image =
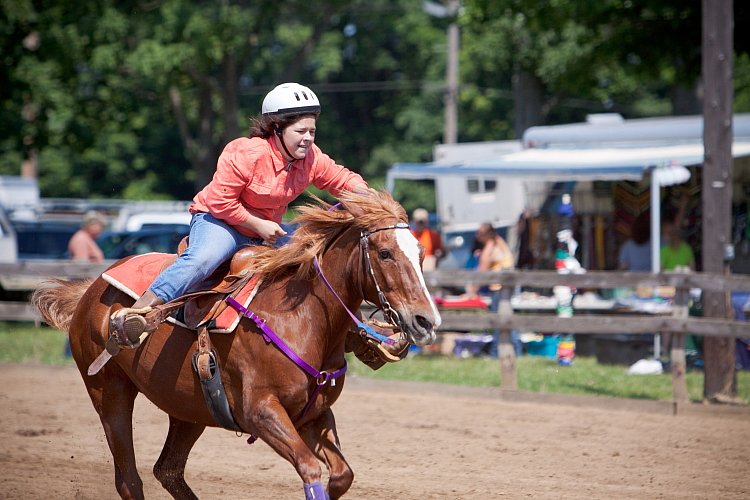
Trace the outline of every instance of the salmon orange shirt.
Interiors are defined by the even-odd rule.
[[[296,198],[312,184],[337,196],[343,191],[351,190],[357,186],[366,184],[362,177],[338,164],[313,144],[305,158],[288,164],[276,147],[273,138],[265,139],[257,137],[249,138],[243,137],[230,142],[219,157],[215,174],[211,182],[195,196],[189,209],[191,213],[207,212],[224,221],[245,235],[258,237],[254,232],[239,225],[247,220],[249,214],[280,223],[289,203]]]

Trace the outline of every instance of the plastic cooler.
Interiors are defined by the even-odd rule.
[[[545,335],[543,339],[538,341],[531,341],[524,344],[528,355],[533,356],[538,356],[552,358],[556,358],[559,339],[558,335]]]

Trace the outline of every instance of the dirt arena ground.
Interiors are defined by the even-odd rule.
[[[502,396],[498,391],[350,379],[335,409],[343,449],[356,474],[355,481],[346,498],[361,499],[615,498],[630,499],[750,499],[750,412],[744,408],[707,408],[698,405],[674,417],[668,404],[534,395]],[[112,462],[102,430],[75,368],[26,365],[0,365],[0,440],[0,498],[27,499],[115,499]],[[201,499],[282,499],[303,497],[301,485],[292,468],[260,441],[251,447],[233,433],[209,428],[197,443],[187,467],[187,479]],[[150,472],[166,435],[167,417],[145,399],[138,398],[134,426],[136,450],[147,498],[168,498]]]

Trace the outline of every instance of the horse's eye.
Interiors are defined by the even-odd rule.
[[[392,253],[388,250],[383,249],[385,250],[380,250],[378,253],[379,258],[382,260],[388,260],[392,259]]]

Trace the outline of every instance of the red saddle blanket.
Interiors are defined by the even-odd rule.
[[[162,270],[169,266],[176,258],[176,254],[158,253],[148,253],[135,256],[128,260],[109,268],[102,274],[102,278],[111,285],[135,299],[139,298],[148,288]],[[235,329],[241,318],[239,312],[232,307],[226,307],[219,315],[210,322],[208,328],[211,333],[230,333]],[[259,277],[254,277],[240,290],[233,293],[234,298],[247,308],[257,292],[260,282]],[[167,321],[186,328],[194,328],[170,316]]]

